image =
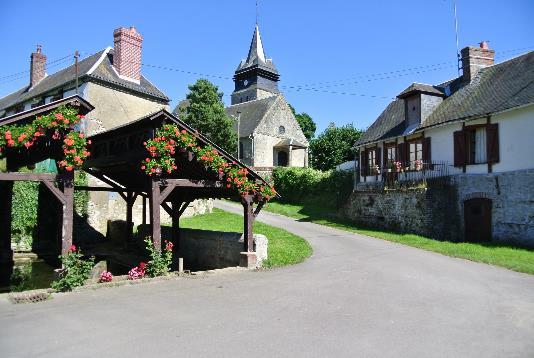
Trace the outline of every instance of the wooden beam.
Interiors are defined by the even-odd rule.
[[[185,211],[191,202],[192,201],[187,201],[182,204],[182,205],[179,209],[178,213],[178,217],[182,217],[181,216]]]
[[[257,217],[265,203],[264,201],[260,201],[257,206],[255,210],[254,211],[254,217]]]
[[[168,183],[167,187],[161,192],[160,197],[160,201],[162,204],[165,200],[172,192],[176,186],[175,184],[171,182],[172,183]]]
[[[174,214],[173,210],[174,209],[170,207],[167,202],[162,202],[161,205],[163,208],[171,218],[172,218]]]
[[[161,238],[160,203],[160,187],[158,179],[150,179],[151,185],[150,205],[151,221],[151,228],[152,238],[154,246],[157,251],[161,251]]]
[[[165,179],[166,184],[168,185],[172,184],[176,187],[199,188],[223,188],[223,181],[205,180],[201,180],[179,179]]]
[[[68,173],[65,177],[63,184],[63,193],[65,198],[63,204],[63,215],[62,238],[62,243],[61,254],[66,255],[69,251],[72,244],[73,228],[74,200],[74,178],[73,173]]]
[[[242,198],[242,203],[244,210],[244,226],[243,239],[244,237],[243,250],[245,252],[254,252],[253,245],[253,223],[254,219],[253,206],[253,201],[251,195],[247,195]]]
[[[6,173],[0,173],[0,181],[54,181],[58,178],[58,174],[48,173],[27,173],[11,172]]]
[[[106,187],[86,186],[75,186],[75,191],[85,191],[106,192],[120,192],[124,193],[128,191],[126,188],[124,190],[110,187]],[[137,193],[136,194],[144,197],[148,197],[148,195],[144,193],[136,190],[140,188],[127,188]]]
[[[127,198],[124,192],[127,191],[127,188],[121,186],[116,183],[108,178],[103,174],[95,171],[89,168],[86,168],[85,171],[90,174],[94,176],[105,183],[109,185],[113,188],[117,189],[117,192],[126,202]]]
[[[126,197],[127,195],[126,206],[126,210],[127,210],[126,214],[127,230],[128,230],[127,237],[127,242],[131,242],[133,238],[133,208],[135,201],[137,197],[137,193],[132,193],[134,192],[128,191]]]
[[[59,189],[55,186],[53,182],[45,180],[42,181],[42,182],[63,205],[65,205],[67,198],[64,192]]]

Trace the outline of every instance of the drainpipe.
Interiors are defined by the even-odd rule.
[[[249,139],[251,139],[251,151],[252,153],[251,158],[251,162],[250,166],[253,167],[254,167],[255,149],[254,140],[254,136],[252,133],[250,136],[249,134]]]

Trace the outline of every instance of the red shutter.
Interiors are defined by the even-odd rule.
[[[453,133],[454,143],[454,166],[458,167],[462,167],[466,164],[465,135],[466,131],[457,131]]]
[[[399,143],[397,149],[397,155],[398,153],[397,161],[403,162],[401,163],[404,165],[406,165],[407,161],[406,144],[406,143],[402,142],[404,143]]]
[[[431,163],[431,138],[429,137],[424,137],[422,143],[422,159],[425,164],[428,165]]]
[[[498,128],[498,124],[494,123],[495,124],[490,124],[486,127],[487,145],[487,159],[488,163],[495,163],[499,162],[499,141]]]

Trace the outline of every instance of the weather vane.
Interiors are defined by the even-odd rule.
[[[256,26],[258,23],[258,0],[256,0]]]

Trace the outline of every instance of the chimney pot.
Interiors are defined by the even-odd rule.
[[[489,48],[488,42],[484,40],[485,41],[483,41],[479,43],[480,47],[481,48],[486,50],[490,49]]]
[[[42,45],[37,45],[36,52],[31,53],[30,64],[30,87],[34,86],[44,78],[46,74],[46,62],[47,58],[42,52]]]
[[[127,28],[121,27],[114,30],[114,49],[113,64],[119,75],[136,81],[140,81],[141,71],[141,53],[143,37],[138,33],[134,26]]]

